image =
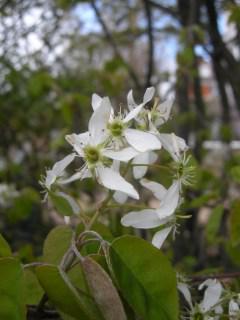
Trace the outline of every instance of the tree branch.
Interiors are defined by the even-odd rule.
[[[194,275],[190,277],[192,283],[193,282],[200,282],[204,281],[208,279],[217,279],[221,280],[226,279],[233,279],[240,278],[240,270],[239,272],[237,271],[238,272],[226,273],[211,275]]]
[[[149,47],[148,52],[148,66],[146,74],[145,88],[151,86],[151,78],[153,73],[154,65],[154,47],[153,30],[152,19],[151,6],[148,0],[143,0],[146,15],[147,23],[148,44]]]
[[[126,62],[118,48],[117,44],[101,15],[101,14],[94,0],[91,0],[90,5],[91,3],[91,6],[94,11],[98,21],[102,28],[105,34],[105,37],[108,42],[112,48],[116,57],[118,57],[123,62],[127,69],[131,78],[133,81],[137,89],[141,89],[142,87],[135,72],[131,66]]]
[[[167,7],[158,2],[152,0],[148,0],[149,4],[153,7],[155,7],[155,8],[160,10],[164,13],[168,14],[175,18],[178,18],[178,14],[177,9],[176,11],[174,7]]]

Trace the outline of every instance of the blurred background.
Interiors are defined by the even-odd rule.
[[[0,226],[1,232],[11,244],[23,261],[30,261],[40,254],[44,237],[55,224],[63,222],[52,208],[41,202],[43,198],[39,181],[43,173],[72,150],[64,139],[65,134],[74,132],[78,133],[87,129],[87,122],[91,112],[91,94],[95,92],[103,96],[109,96],[116,107],[125,106],[127,92],[134,88],[134,95],[140,102],[146,87],[155,86],[161,102],[170,97],[175,97],[172,120],[163,128],[164,132],[174,132],[184,138],[190,146],[197,172],[194,187],[187,191],[183,213],[191,214],[192,218],[185,221],[180,229],[179,241],[167,244],[169,254],[182,270],[217,269],[225,268],[233,269],[240,265],[240,203],[239,199],[240,179],[240,0],[98,0],[94,1],[66,0],[0,0]],[[73,191],[86,205],[99,196],[91,181],[74,184]],[[112,233],[116,236],[126,231],[119,224],[120,214],[116,213],[119,219],[110,225]],[[148,175],[157,177],[160,182],[165,183],[164,173],[155,171]],[[163,162],[169,160],[166,155],[159,160]]]

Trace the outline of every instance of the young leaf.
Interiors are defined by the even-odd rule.
[[[0,258],[0,272],[1,276],[0,287],[0,319],[15,320],[25,320],[25,305],[23,299],[23,273],[22,268],[19,262],[13,258],[9,257],[7,258]]]
[[[40,283],[43,288],[51,301],[56,308],[66,314],[76,318],[80,320],[86,320],[95,319],[89,317],[86,309],[85,310],[77,290],[76,289],[69,280],[66,273],[56,266],[52,265],[44,265],[36,268],[36,273]]]
[[[44,292],[43,291],[34,272],[33,271],[29,269],[25,269],[24,272],[24,292],[25,300],[26,304],[33,305],[37,305],[39,302]]]
[[[46,262],[54,264],[59,264],[63,256],[70,246],[73,233],[69,226],[58,226],[53,229],[50,232],[45,240],[43,248],[43,260]]]
[[[92,258],[86,257],[81,263],[85,276],[87,282],[91,293],[101,312],[105,320],[127,320],[125,313],[121,300],[117,291],[113,284],[111,279],[101,266],[96,262]]]
[[[80,264],[76,264],[75,266],[71,268],[68,272],[68,276],[71,282],[77,290],[83,304],[86,310],[88,310],[91,319],[102,320],[103,320],[103,318],[89,290],[84,274],[82,267]]]
[[[52,202],[58,213],[62,215],[63,216],[70,216],[75,213],[77,213],[77,208],[76,210],[77,204],[72,197],[66,194],[58,192],[58,193],[49,192],[49,196]]]
[[[12,255],[10,247],[6,240],[5,240],[1,234],[0,235],[0,257],[8,257]]]
[[[117,283],[124,297],[137,314],[144,319],[151,320],[160,320],[158,319],[174,320],[178,320],[178,299],[177,292],[176,275],[168,260],[160,251],[144,240],[133,236],[125,236],[115,240],[110,247],[109,254],[113,272]]]

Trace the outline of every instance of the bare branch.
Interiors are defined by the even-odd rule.
[[[165,13],[170,15],[175,18],[178,19],[178,14],[177,10],[173,7],[167,7],[156,1],[150,0],[148,1],[151,6],[156,8],[157,9],[158,9]]]
[[[240,278],[240,273],[238,270],[237,272],[227,273],[218,274],[210,275],[194,275],[190,277],[192,283],[193,282],[201,282],[208,279],[217,279],[221,280],[226,279],[235,279]]]
[[[127,69],[131,78],[133,81],[137,89],[141,89],[142,87],[135,72],[129,63],[126,62],[118,48],[117,44],[101,15],[101,14],[94,0],[93,0],[89,3],[91,3],[91,7],[92,7],[94,11],[98,21],[102,28],[105,34],[105,37],[111,46],[114,52],[115,56],[119,58],[123,62]]]
[[[154,65],[154,47],[153,30],[152,19],[151,6],[148,0],[143,0],[144,5],[145,9],[146,16],[147,22],[147,30],[149,47],[148,50],[148,66],[146,74],[145,88],[149,87],[151,84],[151,78],[153,73]]]

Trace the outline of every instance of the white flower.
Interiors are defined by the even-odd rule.
[[[52,184],[54,184],[58,178],[63,176],[64,171],[69,164],[73,161],[76,155],[77,154],[73,153],[65,157],[61,160],[55,163],[52,169],[46,171],[46,176],[44,180],[44,181],[41,182],[42,186],[46,187],[49,191],[51,188]]]
[[[214,279],[208,279],[201,284],[200,284],[198,289],[201,290],[205,287],[206,287],[204,294],[204,295],[202,302],[199,304],[200,310],[203,314],[204,313],[208,312],[211,308],[215,307],[218,302],[219,302],[222,292],[223,289],[221,284],[218,280]]]
[[[144,96],[143,102],[139,105],[135,104],[133,108],[127,113],[121,113],[116,116],[114,115],[112,106],[108,110],[108,122],[106,123],[104,128],[113,141],[117,142],[118,147],[125,140],[133,148],[139,152],[145,152],[151,150],[157,150],[161,148],[161,142],[157,139],[155,135],[150,132],[144,132],[146,131],[130,128],[129,127],[132,120],[136,118],[143,108],[145,104],[151,100],[154,93],[154,88],[148,88]],[[92,106],[95,111],[102,109],[102,100],[105,99],[98,96],[99,95],[94,94],[92,98]]]
[[[91,176],[95,176],[100,184],[109,189],[123,191],[133,198],[138,199],[139,197],[137,192],[132,185],[127,182],[120,174],[109,167],[111,164],[112,159],[127,162],[139,153],[134,149],[130,147],[116,151],[110,148],[107,144],[107,140],[106,125],[109,120],[111,108],[108,98],[102,98],[100,105],[94,112],[90,119],[88,127],[89,131],[81,134],[73,134],[66,136],[66,140],[71,144],[80,157],[84,158],[85,163],[81,170],[68,180],[68,182],[78,178],[82,179]]]
[[[131,226],[137,228],[144,229],[148,229],[157,227],[162,225],[168,222],[172,219],[174,213],[179,203],[180,195],[180,186],[179,181],[174,181],[168,190],[160,184],[146,180],[142,180],[141,183],[143,186],[152,191],[155,197],[160,200],[160,204],[159,208],[155,209],[146,209],[139,211],[135,211],[131,212],[126,215],[121,219],[121,223],[125,226]],[[160,248],[163,242],[174,227],[170,226],[159,231],[154,235],[152,243],[157,247]]]
[[[182,282],[179,282],[177,286],[178,290],[182,293],[185,299],[188,303],[191,309],[192,311],[193,309],[193,305],[192,300],[191,293],[189,289],[189,287],[186,283]]]
[[[154,128],[158,128],[163,124],[168,121],[171,111],[173,104],[174,99],[169,99],[164,102],[153,107],[153,109],[149,111],[148,118],[151,126],[153,126]]]
[[[173,160],[178,162],[181,161],[183,153],[187,151],[188,149],[188,147],[184,139],[175,135],[174,133],[168,134],[158,133],[157,135],[162,144],[163,148],[170,153],[170,154],[173,159]]]
[[[149,128],[150,131],[157,131],[158,128],[169,119],[173,103],[173,99],[170,99],[160,104],[156,101],[152,109],[148,109],[142,108],[141,112],[138,115],[135,119],[138,123],[141,126]],[[143,102],[148,102],[152,99],[155,92],[154,88],[150,86],[146,91],[144,95]],[[137,104],[134,99],[132,89],[128,94],[127,98],[128,102],[128,106],[129,110],[132,110],[135,106],[136,108]]]
[[[236,320],[240,318],[240,309],[238,304],[235,300],[231,299],[229,303],[228,309],[230,320]]]
[[[202,315],[204,320],[218,320],[220,315],[223,313],[223,309],[220,303],[220,299],[222,294],[223,288],[221,284],[218,280],[214,279],[208,279],[200,285],[198,289],[201,290],[206,287],[203,299],[200,303],[193,306],[191,294],[188,285],[184,283],[179,283],[178,288],[183,295],[188,304],[190,308],[191,319],[195,319],[194,315]],[[214,317],[211,316],[214,312]]]

